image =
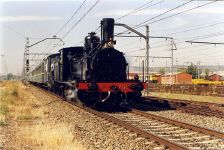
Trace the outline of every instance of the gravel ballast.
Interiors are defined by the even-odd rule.
[[[181,112],[177,110],[166,110],[162,111],[148,111],[148,113],[150,113],[161,116],[176,120],[192,124],[212,129],[219,131],[224,132],[224,119],[222,119],[214,117],[207,116],[197,115],[186,113]]]
[[[121,150],[130,149],[155,149],[153,148],[160,149],[164,149],[163,147],[154,142],[144,138],[139,137],[135,134],[123,128],[113,124],[103,119],[78,108],[56,98],[52,98],[51,96],[44,94],[39,89],[33,88],[29,88],[30,92],[41,101],[42,101],[46,104],[38,107],[44,107],[47,122],[53,124],[57,124],[61,122],[72,128],[74,136],[86,149],[100,149],[104,150],[106,149],[110,150],[115,149],[123,149]]]

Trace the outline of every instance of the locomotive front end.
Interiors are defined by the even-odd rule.
[[[92,105],[96,103],[101,103],[105,102],[119,104],[122,102],[134,97],[136,98],[141,96],[141,91],[145,88],[145,84],[144,84],[137,79],[135,80],[127,80],[127,62],[125,58],[123,53],[115,49],[114,46],[116,42],[114,40],[114,19],[110,18],[104,18],[101,22],[101,43],[92,31],[85,39],[85,53],[87,65],[86,74],[86,82],[80,82],[78,85],[78,98],[85,103]]]

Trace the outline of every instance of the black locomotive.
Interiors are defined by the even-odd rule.
[[[114,48],[115,41],[114,40],[114,19],[110,18],[104,18],[101,22],[101,39],[93,32],[89,33],[89,35],[85,37],[84,46],[82,47],[69,47],[61,49],[58,53],[48,56],[44,61],[29,74],[29,81],[35,84],[37,84],[50,90],[69,99],[73,99],[77,98],[85,104],[91,106],[97,103],[104,103],[108,102],[112,103],[119,104],[123,101],[127,101],[132,98],[139,98],[143,89],[145,88],[145,83],[139,81],[138,76],[134,79],[130,80],[127,79],[127,63],[123,53],[119,51]]]

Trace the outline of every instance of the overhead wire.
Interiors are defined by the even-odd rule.
[[[126,14],[123,15],[118,18],[115,19],[115,21],[119,20],[128,16],[134,13],[136,13],[140,11],[142,11],[146,9],[156,5],[159,4],[160,4],[166,0],[160,0],[160,1],[155,3],[148,6],[147,5],[153,2],[155,0],[149,0],[151,1],[147,2],[144,4],[138,7],[131,11]],[[95,30],[95,34],[96,33],[99,31],[100,27],[99,25]],[[145,7],[146,5],[148,7]]]
[[[195,40],[209,38],[219,36],[223,36],[224,34],[224,32],[217,32],[219,33],[214,33],[210,34],[202,35],[194,37],[193,38],[192,40]],[[170,46],[170,44],[165,44],[167,45],[163,45],[152,47],[150,48],[152,49],[166,46]],[[177,49],[181,50],[186,49],[192,47],[190,46],[186,46],[184,47],[180,47]],[[128,53],[137,52],[142,51],[142,49],[137,49],[139,50],[128,51]],[[185,40],[181,40],[181,41],[175,43],[178,44],[185,43],[186,39]],[[161,52],[165,50],[163,50],[156,50],[156,52]],[[203,46],[207,46],[205,45],[200,45],[198,46],[197,47]]]
[[[222,24],[224,23],[224,21],[220,22],[219,22],[207,25],[203,26],[201,26],[189,29],[183,30],[178,32],[168,33],[167,36],[172,35],[181,34],[179,33],[184,33],[197,30],[205,28],[211,27]]]
[[[58,35],[67,25],[74,17],[79,11],[85,3],[87,1],[85,0],[81,3],[81,4],[74,12],[70,18],[65,22],[66,23],[62,25],[60,29],[56,32],[56,35]]]
[[[26,39],[27,36],[19,32],[14,29],[3,23],[0,23],[2,26],[6,28],[12,32],[13,32],[19,36]]]
[[[85,4],[86,0],[84,0],[81,4],[74,12],[71,16],[61,27],[55,34],[57,36],[67,25],[74,17],[80,10],[84,4]],[[53,38],[48,44],[45,49],[45,50],[44,49],[42,53],[47,50],[51,44],[53,40]]]
[[[191,0],[189,1],[184,3],[177,6],[162,13],[158,15],[144,21],[136,25],[135,24],[135,28],[136,28],[150,21],[162,16],[170,12],[175,10],[188,4],[192,2],[193,1],[195,0]]]
[[[132,27],[132,28],[136,29],[139,28],[144,24],[150,21],[162,16],[172,11],[177,9],[190,3],[195,0],[191,0],[187,2],[186,2],[175,7],[163,12],[163,13],[160,14],[150,18],[151,19],[148,19]],[[127,30],[124,31],[117,34],[118,35],[128,32],[127,31]]]
[[[203,35],[192,37],[185,38],[181,38],[181,40],[179,39],[173,39],[175,40],[179,40],[179,41],[175,43],[178,44],[185,43],[186,40],[196,40],[209,38],[213,37],[222,36],[224,35],[224,31],[220,32],[218,32],[210,34]],[[159,46],[150,47],[153,48],[157,48],[165,46],[163,45],[157,45]]]
[[[115,19],[116,21],[126,17],[134,13],[136,13],[144,10],[149,8],[158,4],[160,4],[166,0],[162,0],[156,3],[152,4],[148,6],[146,6],[154,1],[155,0],[152,0],[144,4],[129,12],[119,17],[120,18]]]
[[[220,45],[219,47],[217,46],[211,46],[210,44],[209,48],[208,45],[204,44],[201,44],[198,46],[199,45],[195,46],[191,45],[191,49],[195,50],[193,51],[195,52],[190,51],[186,51],[189,52],[185,54],[191,53],[195,55],[202,54],[202,55],[210,56],[219,54],[221,52],[223,55],[223,51],[221,51],[214,53],[211,54],[210,52],[209,55],[208,55],[208,51],[212,51],[210,50],[214,51],[215,49],[219,49],[223,46]],[[201,49],[196,49],[199,47],[206,47],[208,48]],[[184,55],[184,58],[186,56],[187,58],[188,55]],[[191,54],[190,56],[192,56]]]
[[[115,20],[119,20],[132,14],[136,12],[142,8],[153,2],[155,0],[149,0],[151,1],[147,2],[146,3],[142,5],[127,13],[115,19]]]
[[[86,11],[88,12],[85,12],[81,18],[66,32],[62,37],[61,39],[63,39],[77,26],[86,16],[87,15],[88,15],[91,10],[101,1],[99,0],[98,0]]]
[[[87,10],[77,22],[64,34],[61,39],[64,39],[77,25],[88,15],[86,14],[90,14],[88,13],[101,1],[99,0],[98,0]],[[43,52],[47,50],[50,44],[49,43],[47,47]],[[82,5],[84,4],[86,0],[80,5],[80,6],[84,6]],[[65,23],[66,25],[65,26],[68,24],[66,23],[71,21],[69,21],[70,19]],[[78,14],[76,12],[76,10],[74,14]],[[81,7],[79,7],[78,10],[81,10],[79,8]],[[74,17],[69,17],[71,18],[75,17],[72,15]],[[62,29],[61,27],[59,31]],[[48,53],[50,51],[49,49]],[[63,25],[62,27],[64,28]],[[51,41],[52,43],[52,40]]]
[[[80,10],[82,7],[86,2],[86,0],[84,0],[81,4],[74,12],[72,15],[61,27],[55,34],[57,36],[67,25],[74,17]],[[42,52],[46,51],[52,42],[53,41],[52,39],[46,47],[44,51]]]
[[[220,22],[217,22],[212,24],[206,25],[205,26],[199,25],[191,27],[188,29],[183,30],[171,33],[166,34],[165,36],[169,36],[179,34],[188,32],[197,30],[206,28],[211,27],[218,25],[220,25],[224,23],[224,21]],[[165,41],[158,41],[160,42],[156,42],[153,44],[161,43]],[[159,34],[158,36],[160,36]]]
[[[141,24],[154,19],[159,17],[165,14],[181,7],[188,4],[193,1],[195,0],[191,0],[189,1],[184,3],[173,8],[158,15],[151,18],[146,21],[134,26],[135,27],[140,26],[138,25],[142,25]],[[131,13],[135,13],[142,10],[142,8],[143,8],[147,5],[153,1],[149,1],[151,2],[148,2],[144,4],[130,12],[116,19],[117,20],[122,19],[120,18],[128,17],[126,16],[133,14]],[[155,3],[158,4],[162,2],[164,1],[159,1],[161,2]],[[155,6],[153,4],[149,6]],[[137,49],[136,51],[138,51]]]
[[[164,20],[175,16],[178,15],[179,15],[186,12],[196,9],[200,8],[204,6],[208,5],[212,3],[214,3],[219,0],[215,0],[210,2],[194,7],[183,11],[182,11],[172,15],[165,17],[159,19],[151,22],[146,24],[149,24],[147,25],[151,24]]]
[[[173,35],[184,33],[197,30],[206,28],[211,27],[218,25],[220,25],[224,23],[224,21],[220,22],[218,22],[207,25],[202,24],[204,25],[199,25],[191,27],[190,27],[187,29],[175,32],[169,33],[164,36],[168,36]],[[157,43],[159,43],[158,41]]]
[[[155,23],[169,18],[179,15],[183,13],[197,9],[202,7],[216,2],[220,0],[216,0],[200,5],[199,5],[195,7],[188,9],[185,10],[172,15],[167,16],[154,21],[151,20],[153,20],[159,17],[160,17],[165,14],[172,11],[177,9],[190,3],[191,2],[195,1],[193,0],[191,0],[175,7],[164,12],[156,16],[146,20],[132,27],[132,28],[137,29],[145,25],[142,24],[146,24],[146,23],[148,24],[147,25]],[[127,30],[126,30],[124,31],[123,31],[117,34],[119,34],[119,35],[127,32]],[[148,22],[151,21],[153,22],[148,23],[146,22]]]

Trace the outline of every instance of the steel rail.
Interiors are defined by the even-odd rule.
[[[224,139],[224,132],[220,132],[215,130],[202,127],[187,123],[178,121],[171,119],[156,115],[148,113],[135,109],[127,107],[124,107],[131,110],[131,112],[132,112],[138,115],[144,116],[144,117],[157,120],[168,123],[168,124],[172,124],[177,126],[181,126],[181,127],[189,129],[194,131],[203,133],[207,135],[213,136],[219,138]]]
[[[186,100],[176,99],[166,98],[162,98],[154,96],[147,96],[143,97],[147,100],[151,100],[162,101],[168,101],[173,102],[184,103],[189,104],[193,104],[197,105],[196,104],[200,106],[202,105],[203,106],[217,106],[221,107],[224,106],[224,104],[217,103],[205,102],[194,101]]]
[[[212,116],[220,118],[224,118],[224,104],[213,103],[205,102],[201,102],[185,100],[173,99],[164,98],[154,97],[145,97],[145,100],[141,101],[142,102],[148,102],[154,104],[160,104],[166,106],[167,106],[170,108],[183,111],[186,112],[203,115],[208,116]]]
[[[151,139],[154,140],[159,143],[168,147],[170,148],[168,149],[179,150],[187,150],[188,148],[179,144],[173,142],[165,139],[165,138],[160,137],[152,133],[150,133],[141,129],[130,124],[126,122],[109,115],[108,115],[105,113],[99,112],[89,108],[83,108],[87,111],[98,116],[116,124],[127,129],[128,130],[138,134],[145,138]]]

